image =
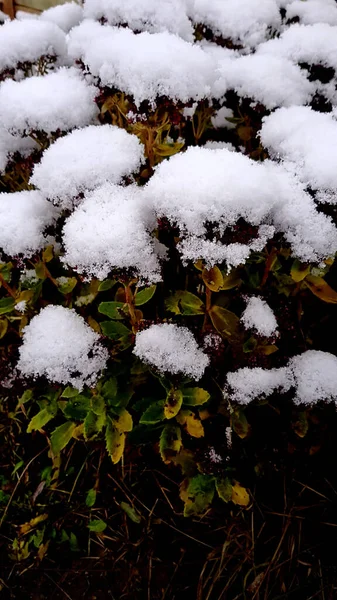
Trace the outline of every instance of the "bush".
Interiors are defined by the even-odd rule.
[[[205,514],[208,509],[229,510],[220,502],[250,507],[255,478],[267,472],[271,459],[266,455],[271,427],[279,444],[284,430],[293,450],[314,456],[323,442],[317,441],[325,427],[324,403],[337,401],[337,364],[335,337],[337,290],[335,254],[337,250],[336,207],[336,75],[335,30],[337,11],[334,1],[322,8],[322,22],[315,22],[313,1],[293,4],[279,11],[277,2],[230,0],[223,3],[166,1],[97,3],[86,0],[83,14],[75,10],[63,14],[46,11],[40,19],[5,21],[0,30],[0,124],[1,214],[0,315],[2,398],[7,469],[3,477],[4,520],[12,513],[13,525],[20,526],[11,543],[11,558],[20,561],[37,554],[37,561],[64,543],[76,552],[79,543],[71,523],[45,508],[75,493],[90,534],[103,535],[108,523],[95,508],[101,487],[99,470],[105,455],[123,471],[154,447],[180,489],[172,503],[188,517]],[[130,501],[120,500],[119,506],[136,524],[142,520]],[[14,495],[23,480],[28,484],[19,504]],[[106,472],[116,473],[109,462],[104,462]],[[20,477],[13,487],[12,468]],[[276,424],[271,413],[280,415]]]

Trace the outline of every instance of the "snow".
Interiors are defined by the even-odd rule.
[[[335,0],[306,0],[304,3],[303,0],[296,0],[287,6],[287,10],[286,15],[287,19],[291,19],[295,17],[299,17],[301,23],[305,25],[310,25],[318,23],[326,23],[332,26],[337,26],[337,8]]]
[[[37,19],[31,19],[23,21],[17,20],[6,21],[0,28],[0,73],[6,69],[12,69],[17,67],[18,63],[35,63],[43,56],[48,56],[57,57],[56,64],[60,65],[64,63],[67,52],[66,40],[64,32],[58,27],[54,23],[44,22]]]
[[[98,109],[94,101],[98,91],[95,87],[87,84],[77,69],[63,67],[57,71],[43,76],[34,76],[18,82],[7,79],[0,86],[0,122],[4,128],[10,132],[23,134],[31,131],[38,130],[50,133],[59,130],[67,131],[75,127],[82,127],[94,121],[98,114]]]
[[[205,370],[209,363],[209,359],[199,347],[192,333],[188,328],[179,326],[173,324],[163,323],[164,324],[152,325],[147,329],[137,333],[135,345],[133,353],[143,361],[155,367],[162,373],[167,372],[173,374],[182,373],[197,380],[201,378]]]
[[[157,224],[153,210],[144,201],[142,188],[135,185],[124,187],[111,184],[106,184],[87,194],[83,202],[66,221],[63,231],[63,241],[65,248],[64,261],[79,272],[104,280],[113,269],[130,269],[146,280],[153,282],[161,280],[159,258],[163,253],[164,247],[157,242],[150,234]]]
[[[52,224],[57,216],[57,211],[44,197],[39,191],[23,191],[11,193],[0,193],[0,220],[1,224],[0,235],[0,248],[7,254],[11,256],[22,254],[26,257],[30,257],[34,253],[46,245],[46,240],[44,236],[44,231],[46,227]]]
[[[260,45],[257,50],[258,55],[264,54],[287,58],[295,63],[322,64],[323,66],[337,68],[337,47],[336,43],[337,27],[333,27],[325,23],[317,23],[312,25],[294,24],[284,31],[279,38],[272,39]]]
[[[279,109],[264,119],[261,131],[261,139],[263,144],[269,151],[272,157],[281,159],[292,166],[305,185],[309,185],[313,189],[331,190],[337,193],[337,174],[336,167],[337,145],[337,122],[331,113],[319,113],[308,107],[292,107]]]
[[[211,118],[212,125],[216,129],[222,128],[231,129],[235,129],[235,124],[227,120],[229,118],[233,118],[234,116],[233,110],[223,105]]]
[[[227,384],[225,388],[225,394],[229,393],[232,400],[240,404],[246,404],[259,397],[267,397],[275,391],[286,392],[294,387],[294,400],[296,404],[305,404],[310,406],[320,401],[337,401],[337,357],[329,353],[315,350],[309,350],[290,359],[287,366],[276,369],[265,370],[261,368],[251,368],[245,367],[227,375]]]
[[[229,265],[238,265],[248,258],[250,250],[260,250],[275,230],[283,234],[292,247],[293,254],[303,261],[314,261],[333,254],[337,251],[337,230],[330,219],[317,211],[314,201],[293,175],[272,161],[256,162],[241,154],[224,149],[190,148],[185,152],[174,156],[159,165],[144,191],[153,203],[158,217],[167,217],[172,224],[178,224],[183,238],[179,246],[184,260],[196,260],[201,258],[212,264],[226,260]],[[264,226],[260,232],[260,239],[252,240],[249,245],[237,243],[225,246],[217,239],[204,239],[209,221],[213,224],[219,239],[227,227],[233,227],[241,216],[250,224]]]
[[[27,303],[25,300],[23,300],[14,305],[14,309],[23,314],[25,312]]]
[[[27,157],[38,147],[36,142],[31,138],[24,138],[17,136],[12,135],[5,130],[0,127],[0,174],[5,170],[13,155],[17,152],[23,157]]]
[[[241,317],[241,321],[246,329],[252,329],[262,336],[271,337],[277,333],[277,322],[274,313],[266,301],[259,297],[255,296],[246,297],[246,307]]]
[[[0,10],[0,26],[7,21],[9,21],[9,19],[8,15],[4,13],[4,12]]]
[[[61,5],[55,6],[43,11],[40,16],[40,20],[53,23],[60,27],[64,32],[68,33],[72,28],[76,26],[82,21],[83,17],[83,8],[77,3],[72,1]]]
[[[150,34],[146,32],[135,34],[129,29],[98,25],[94,22],[87,21],[72,30],[69,35],[68,51],[72,59],[81,59],[88,68],[92,75],[99,77],[103,86],[114,87],[128,94],[132,95],[137,106],[145,99],[154,104],[157,97],[166,96],[176,101],[186,102],[193,100],[203,99],[209,95],[215,76],[213,59],[198,46],[191,44],[168,32]]]
[[[279,27],[281,23],[281,19],[277,3],[273,0],[188,0],[188,14],[196,24],[201,23],[211,28],[216,34],[220,35],[225,39],[229,38],[236,43],[249,47],[253,47],[265,40],[269,35],[270,31]]]
[[[106,182],[120,183],[125,176],[129,176],[140,167],[144,160],[143,146],[135,135],[129,134],[123,129],[111,125],[91,126],[76,130],[57,140],[44,152],[40,163],[36,165],[30,181],[33,185],[42,190],[46,197],[56,203],[68,208],[72,207],[74,198],[79,194],[93,189]]]
[[[304,72],[289,60],[283,57],[268,55],[255,55],[251,54],[230,61],[226,60],[222,67],[221,63],[218,69],[219,77],[215,83],[213,92],[215,97],[222,97],[229,88],[235,90],[239,96],[250,98],[262,104],[268,109],[273,109],[279,106],[285,106],[300,105],[308,103],[315,92],[315,85],[308,81]]]
[[[69,384],[80,390],[86,385],[91,386],[95,383],[99,372],[106,367],[109,352],[99,344],[99,335],[88,326],[82,317],[73,310],[59,306],[49,305],[40,311],[23,330],[23,343],[19,350],[20,357],[17,366],[22,375],[29,377],[46,377],[50,381],[65,384]]]
[[[99,20],[103,18],[111,25],[126,25],[131,29],[138,31],[147,31],[151,33],[156,33],[167,31],[177,35],[188,41],[193,41],[193,30],[192,25],[187,16],[183,0],[146,0],[146,2],[141,2],[138,0],[106,0],[86,0],[84,6],[84,17]]]

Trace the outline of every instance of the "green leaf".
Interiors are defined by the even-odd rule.
[[[172,458],[179,452],[182,446],[181,434],[181,430],[179,426],[175,423],[168,423],[164,428],[161,434],[159,446],[161,458],[162,458],[163,462],[167,464],[171,462]]]
[[[219,496],[226,503],[232,500],[232,485],[229,478],[224,478],[226,479],[219,479],[215,481],[216,490]]]
[[[89,411],[85,418],[84,423],[84,427],[83,432],[85,440],[87,441],[93,438],[100,433],[105,425],[106,421],[106,417],[105,413],[101,415],[96,415],[93,411]]]
[[[165,418],[164,410],[165,400],[161,400],[154,403],[149,406],[142,415],[140,419],[140,424],[148,425],[155,424],[164,420]]]
[[[239,340],[242,336],[240,329],[240,321],[236,314],[222,307],[217,305],[213,305],[210,310],[209,313],[212,323],[215,329],[220,333],[222,337],[227,338],[229,342],[234,342]]]
[[[115,377],[111,377],[110,379],[105,382],[102,388],[102,395],[106,398],[115,398],[117,393],[117,378]]]
[[[236,408],[233,412],[231,416],[231,421],[232,427],[236,434],[242,439],[246,438],[250,431],[250,426],[248,422],[243,408]]]
[[[126,326],[121,323],[117,321],[104,321],[100,323],[103,334],[118,343],[121,351],[127,349],[133,342],[133,337],[132,333]]]
[[[76,389],[69,386],[67,387],[66,387],[61,396],[63,398],[72,398],[79,395],[79,391]]]
[[[258,341],[252,336],[243,344],[243,352],[245,353],[249,353],[253,352],[256,349]]]
[[[179,412],[182,405],[183,399],[183,393],[179,390],[171,389],[166,398],[164,408],[164,412],[165,418],[170,419],[175,417]]]
[[[101,533],[106,529],[107,525],[103,520],[97,519],[89,522],[87,527],[91,532],[100,533]]]
[[[153,285],[149,287],[137,292],[135,296],[135,305],[138,306],[144,305],[146,303],[152,298],[156,291],[156,285]]]
[[[123,313],[123,307],[128,306],[121,302],[110,301],[112,302],[101,302],[98,307],[98,311],[112,319],[119,320],[125,319],[127,315]]]
[[[192,387],[188,388],[182,388],[183,400],[183,404],[190,406],[196,406],[201,405],[205,403],[210,399],[210,395],[207,391],[202,388],[196,387]]]
[[[32,418],[28,425],[27,430],[27,434],[35,430],[39,430],[51,420],[55,417],[57,410],[53,407],[49,406],[41,410]]]
[[[163,425],[159,423],[152,425],[142,424],[136,425],[133,429],[128,435],[128,439],[129,443],[135,446],[143,445],[151,443],[152,445],[158,441],[159,435]]]
[[[181,314],[187,316],[197,315],[201,315],[205,313],[205,308],[204,304],[200,298],[191,293],[187,291],[178,291],[173,295],[165,300],[165,304],[166,310],[173,313],[177,315]]]
[[[96,490],[93,488],[87,492],[85,503],[88,508],[89,508],[93,507],[96,501]]]
[[[68,400],[67,404],[64,410],[65,417],[77,420],[84,420],[87,414],[90,409],[90,399],[83,395],[79,394],[73,398]]]
[[[65,295],[71,293],[77,284],[77,280],[75,277],[65,278],[67,277],[62,277],[57,280],[59,285],[58,286],[58,291]]]
[[[103,281],[102,281],[99,286],[98,288],[98,292],[102,292],[110,290],[115,284],[118,281],[114,280],[107,279]]]
[[[213,499],[215,491],[215,482],[214,477],[202,474],[199,474],[190,479],[187,485],[187,488],[182,490],[180,494],[185,503],[184,510],[184,516],[190,516],[204,513],[210,505]]]
[[[138,523],[142,522],[141,521],[141,517],[131,505],[125,502],[121,502],[120,505],[121,508],[133,522]]]
[[[73,433],[77,426],[76,423],[70,422],[66,422],[55,429],[51,435],[50,442],[51,440],[51,447],[53,454],[59,454],[64,447],[68,444],[72,437]]]
[[[106,409],[105,402],[104,398],[100,395],[98,394],[94,396],[93,396],[91,400],[91,408],[93,413],[97,415],[101,415],[105,414]]]
[[[299,411],[297,415],[297,420],[292,423],[292,427],[295,432],[300,438],[304,438],[308,432],[309,428],[308,416],[307,411]]]
[[[23,394],[18,400],[18,404],[19,406],[33,399],[33,391],[31,390],[26,390]]]
[[[0,300],[0,315],[9,313],[13,311],[14,309],[15,304],[15,300],[14,299],[10,297],[7,297]]]
[[[110,418],[108,418],[107,423],[105,435],[106,444],[106,448],[113,463],[116,464],[119,462],[122,457],[124,451],[125,443],[125,433],[119,431],[114,427],[112,422]]]
[[[78,542],[76,535],[72,532],[70,532],[69,542],[70,548],[72,552],[79,552],[80,550]]]

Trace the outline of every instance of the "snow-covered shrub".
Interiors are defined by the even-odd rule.
[[[336,3],[331,0],[124,0],[85,0],[83,8],[73,2],[44,11],[39,17],[6,20],[0,28],[0,291],[0,337],[5,348],[1,367],[2,387],[7,398],[9,386],[15,399],[25,389],[31,401],[15,405],[18,419],[28,419],[28,432],[51,427],[48,421],[59,420],[50,437],[53,457],[73,438],[106,446],[114,464],[121,460],[127,439],[135,444],[146,430],[158,440],[164,463],[183,466],[187,454],[194,475],[185,485],[207,485],[224,499],[237,499],[224,467],[238,447],[252,432],[247,419],[268,402],[278,414],[290,409],[307,421],[299,436],[304,437],[310,426],[308,416],[317,403],[336,402],[336,359],[335,330],[337,226],[337,88]],[[185,495],[185,514],[201,512],[208,502],[198,504]],[[242,495],[242,504],[248,504],[248,495]]]

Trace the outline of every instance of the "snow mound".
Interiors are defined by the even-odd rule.
[[[5,130],[0,127],[0,174],[5,170],[14,153],[18,152],[22,157],[26,157],[30,155],[38,146],[36,142],[31,138],[24,138],[17,136],[12,135]]]
[[[84,7],[84,17],[92,19],[99,20],[103,18],[111,25],[126,25],[131,29],[138,31],[147,31],[151,33],[157,33],[165,31],[175,34],[188,41],[193,41],[193,30],[192,25],[187,16],[183,0],[146,0],[146,2],[141,2],[138,0],[107,0],[86,0]]]
[[[277,110],[269,116],[264,118],[261,133],[261,139],[263,144],[269,151],[273,158],[278,158],[290,163],[305,185],[309,185],[313,189],[331,190],[337,192],[337,172],[336,168],[337,148],[337,122],[331,113],[319,113],[308,107],[290,107]]]
[[[157,97],[166,96],[175,101],[187,102],[192,99],[198,100],[209,96],[215,75],[213,59],[198,46],[189,43],[167,32],[153,34],[146,32],[135,34],[131,29],[100,26],[96,22],[84,21],[81,25],[70,32],[68,46],[69,55],[74,59],[81,59],[88,68],[92,75],[99,77],[102,85],[115,88],[133,96],[136,106],[145,100],[154,103]]]
[[[153,203],[159,218],[165,217],[174,225],[179,225],[183,239],[179,247],[184,260],[197,260],[201,258],[212,264],[226,260],[230,266],[245,262],[251,250],[261,250],[269,237],[276,231],[283,234],[292,247],[293,254],[302,260],[314,261],[333,254],[337,248],[337,230],[330,219],[317,211],[314,201],[305,191],[294,176],[272,161],[256,162],[241,154],[224,149],[190,148],[185,152],[174,156],[159,165],[144,191]],[[259,236],[248,245],[238,243],[227,245],[221,243],[221,237],[227,227],[233,227],[240,218],[255,226],[260,226]],[[213,240],[210,234],[209,223],[213,226]]]
[[[227,385],[224,392],[231,395],[232,400],[241,404],[246,404],[259,397],[267,397],[275,391],[286,392],[294,387],[295,393],[294,400],[296,404],[305,404],[310,406],[320,401],[337,401],[337,357],[327,352],[309,350],[300,355],[291,358],[287,366],[276,369],[266,370],[259,368],[251,368],[245,367],[227,375]]]
[[[262,298],[253,296],[248,298],[246,298],[247,304],[245,309],[241,317],[241,321],[246,329],[254,329],[259,335],[263,336],[270,337],[277,332],[277,322],[274,313],[267,303]]]
[[[336,43],[337,27],[333,27],[325,23],[318,23],[311,25],[294,24],[284,31],[279,38],[272,39],[260,45],[257,50],[257,55],[267,54],[287,58],[296,63],[307,63],[310,65],[315,65],[320,64],[327,67],[337,68],[337,47]]]
[[[66,221],[63,231],[63,241],[65,248],[65,255],[63,260],[77,271],[102,280],[114,269],[130,269],[146,280],[153,282],[161,280],[159,257],[163,255],[163,247],[149,234],[156,226],[156,220],[153,210],[144,202],[142,189],[136,186],[123,187],[111,184],[106,184],[86,195],[82,203]]]
[[[144,160],[143,146],[135,135],[129,134],[124,130],[112,125],[92,126],[76,130],[57,140],[45,151],[39,164],[36,165],[30,182],[43,191],[47,198],[66,208],[72,208],[73,200],[79,194],[93,189],[106,182],[120,183],[124,176],[128,176],[138,169]]]
[[[76,26],[82,21],[83,17],[83,8],[77,3],[72,1],[61,5],[55,6],[43,11],[40,16],[40,20],[48,22],[51,22],[55,24],[67,34],[72,28]]]
[[[43,22],[36,18],[22,21],[18,20],[14,20],[6,21],[0,29],[0,72],[17,67],[19,63],[34,63],[42,57],[50,56],[58,58],[56,64],[60,65],[63,64],[67,53],[67,48],[65,35],[63,31],[53,23]]]
[[[46,244],[46,239],[44,235],[45,228],[53,223],[58,214],[56,209],[49,203],[39,191],[24,191],[12,193],[0,193],[0,220],[1,224],[0,235],[0,248],[7,254],[11,256],[22,254],[26,257],[30,256]]]
[[[199,347],[192,333],[188,328],[166,323],[163,324],[153,325],[147,329],[136,334],[136,340],[133,352],[136,356],[145,362],[155,367],[162,373],[167,372],[174,374],[182,373],[197,380],[201,378],[205,370],[209,363],[209,358]]]
[[[49,381],[64,384],[69,384],[80,390],[86,385],[91,386],[95,383],[99,372],[106,367],[109,352],[99,344],[99,335],[88,326],[82,317],[73,310],[59,306],[50,305],[40,311],[23,330],[23,343],[19,350],[20,355],[17,368],[24,376],[33,377],[46,377]]]
[[[218,67],[219,77],[214,86],[214,97],[221,97],[225,94],[227,89],[233,89],[239,96],[250,98],[262,104],[268,109],[273,109],[279,106],[301,105],[308,103],[315,92],[315,85],[308,81],[304,72],[289,60],[283,57],[264,55],[255,55],[251,54],[230,61],[226,60],[223,66]]]
[[[57,71],[43,76],[34,76],[18,82],[7,79],[0,85],[0,121],[3,127],[10,132],[23,134],[27,132],[38,130],[50,133],[59,130],[67,131],[75,127],[82,127],[93,122],[98,113],[98,109],[94,101],[98,91],[95,87],[87,84],[76,68],[62,68]]]
[[[301,23],[305,25],[310,25],[318,23],[326,23],[332,26],[337,26],[337,6],[335,0],[306,0],[304,3],[303,0],[296,0],[287,6],[286,11],[286,15],[287,19],[293,19],[294,17],[298,17]]]
[[[271,31],[277,29],[281,24],[281,19],[277,3],[273,0],[211,0],[188,0],[187,4],[188,8],[188,14],[194,23],[208,26],[217,34],[226,39],[230,39],[239,44],[248,47],[253,47],[260,43],[269,37]]]

